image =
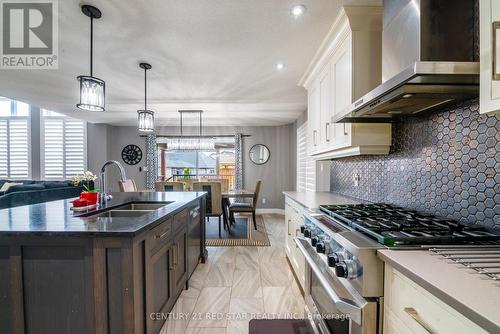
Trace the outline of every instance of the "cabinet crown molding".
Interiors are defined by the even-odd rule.
[[[332,24],[329,30],[298,83],[298,85],[308,88],[313,80],[328,62],[334,52],[348,35],[362,31],[381,31],[383,26],[382,20],[383,12],[383,7],[379,6],[345,6],[340,9],[339,13]]]

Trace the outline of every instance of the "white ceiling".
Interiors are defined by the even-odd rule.
[[[204,125],[278,125],[292,122],[306,109],[306,92],[297,83],[324,37],[338,12],[340,1],[334,0],[134,0],[105,0],[89,2],[102,10],[103,18],[94,22],[94,75],[106,81],[106,113],[85,112],[74,107],[78,100],[78,87],[76,76],[89,73],[89,19],[81,13],[79,0],[59,0],[59,70],[0,70],[0,95],[16,99],[93,122],[126,125],[136,125],[136,110],[143,108],[143,71],[137,66],[140,61],[150,62],[153,67],[148,73],[148,108],[154,110],[158,125],[177,125],[179,109],[204,109]],[[289,15],[291,6],[298,3],[306,5],[308,11],[299,20]],[[276,62],[285,62],[285,70],[276,71]]]

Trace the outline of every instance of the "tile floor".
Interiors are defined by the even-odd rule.
[[[251,318],[260,317],[260,318],[302,316],[304,311],[304,302],[297,284],[285,257],[285,226],[284,215],[263,215],[272,246],[264,247],[247,246],[243,247],[208,247],[209,256],[206,264],[199,264],[189,282],[190,288],[183,292],[171,312],[173,317],[166,322],[160,334],[231,334],[248,333],[248,323]]]

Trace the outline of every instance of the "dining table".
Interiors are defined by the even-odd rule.
[[[222,203],[224,226],[228,226],[228,231],[230,234],[230,225],[231,225],[228,221],[229,213],[230,199],[253,199],[255,196],[255,190],[237,189],[231,189],[233,190],[226,191],[221,193],[222,199]]]

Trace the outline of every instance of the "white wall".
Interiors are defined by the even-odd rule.
[[[87,168],[95,173],[99,171],[101,167],[108,158],[108,140],[107,136],[108,132],[108,125],[104,124],[97,124],[87,123]]]
[[[95,174],[99,174],[101,168],[107,160],[115,160],[121,163],[125,170],[127,178],[135,180],[139,188],[145,189],[145,172],[139,171],[139,167],[144,167],[146,163],[146,155],[145,138],[139,137],[136,127],[119,127],[102,124],[94,124],[88,123],[87,130],[87,161],[88,169]],[[143,153],[143,157],[140,163],[132,166],[127,164],[122,160],[121,155],[122,149],[129,144],[134,144],[140,147]],[[106,175],[107,184],[106,186],[107,190],[118,191],[118,186],[119,174],[115,166],[109,166]]]

